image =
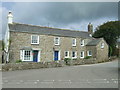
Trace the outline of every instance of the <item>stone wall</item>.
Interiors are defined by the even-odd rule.
[[[118,48],[119,52],[118,50],[119,56],[120,58],[120,42],[118,42]]]
[[[72,46],[72,38],[75,38],[73,37],[60,37],[60,45],[56,46],[54,44],[54,37],[55,37],[57,36],[43,35],[39,35],[40,39],[40,41],[39,45],[32,45],[31,42],[31,35],[35,35],[34,34],[28,33],[15,32],[11,32],[10,36],[11,38],[10,37],[11,41],[10,54],[10,59],[12,62],[16,62],[15,61],[20,59],[20,49],[26,46],[41,50],[40,56],[40,60],[41,62],[48,61],[46,62],[51,61],[53,61],[54,57],[53,54],[54,56],[54,50],[59,50],[60,52],[60,60],[63,60],[64,58],[64,53],[65,51],[69,51],[69,55],[71,59],[72,57],[72,51],[77,51],[77,58],[80,58],[80,53],[81,51],[85,51],[85,56],[87,55],[86,52],[86,47],[84,46],[80,46],[80,42],[82,38],[76,38],[76,41],[77,43],[75,47]],[[85,41],[85,43],[86,45],[89,40],[90,42],[90,39],[84,39]]]
[[[0,63],[2,63],[2,41],[0,39]]]
[[[97,49],[96,46],[87,46],[86,49],[88,51],[92,51],[92,58],[96,58],[97,53]]]
[[[113,60],[113,58],[110,59],[105,61],[97,61],[96,58],[92,58],[88,59],[83,59],[71,60],[66,63],[64,60],[59,61],[45,62],[44,63],[42,62],[37,63],[33,62],[29,62],[19,63],[11,63],[2,65],[2,71],[10,71],[21,70],[36,69],[49,68],[64,67],[67,65],[70,66],[78,65],[93,64],[100,63]]]
[[[97,51],[96,54],[97,52],[96,59],[99,61],[103,61],[108,59],[108,51],[109,51],[107,43],[103,40],[100,42],[99,43],[96,48],[97,50]],[[101,48],[101,43],[104,43],[104,48]]]

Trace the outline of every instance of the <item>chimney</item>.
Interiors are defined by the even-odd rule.
[[[88,32],[90,35],[91,37],[93,33],[93,26],[90,22],[88,25]]]
[[[13,22],[13,16],[11,11],[10,10],[7,17],[8,21],[8,24],[12,24]]]

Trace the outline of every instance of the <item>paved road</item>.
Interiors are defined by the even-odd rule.
[[[3,88],[118,88],[118,60],[110,62],[99,64],[87,65],[71,66],[56,68],[37,69],[31,70],[15,71],[7,72],[3,72],[2,74],[3,80],[2,85],[3,83]]]

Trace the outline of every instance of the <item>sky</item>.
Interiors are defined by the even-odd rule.
[[[2,35],[4,38],[5,30],[6,32],[7,20],[6,16],[7,18],[8,11],[12,11],[14,17],[13,22],[23,23],[27,24],[31,24],[36,25],[53,27],[58,28],[69,29],[83,31],[87,31],[87,26],[89,23],[90,22],[94,25],[94,31],[96,27],[108,21],[114,21],[118,20],[118,3],[116,2],[3,2],[0,8],[0,13],[2,13],[2,29],[0,29],[2,33],[2,34],[0,32],[0,36]]]

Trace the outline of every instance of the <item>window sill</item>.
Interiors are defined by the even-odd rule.
[[[55,46],[60,46],[60,44],[55,44]]]
[[[78,57],[72,57],[72,59],[76,59]]]
[[[82,47],[86,45],[81,45]]]
[[[39,43],[31,43],[31,45],[39,45]]]
[[[87,56],[91,56],[93,55],[89,55]]]
[[[69,55],[68,57],[64,57],[66,58],[70,58]]]
[[[21,60],[24,62],[32,62],[32,60]]]
[[[76,47],[76,45],[71,45],[74,47]]]
[[[84,59],[84,57],[79,57],[82,59]]]

